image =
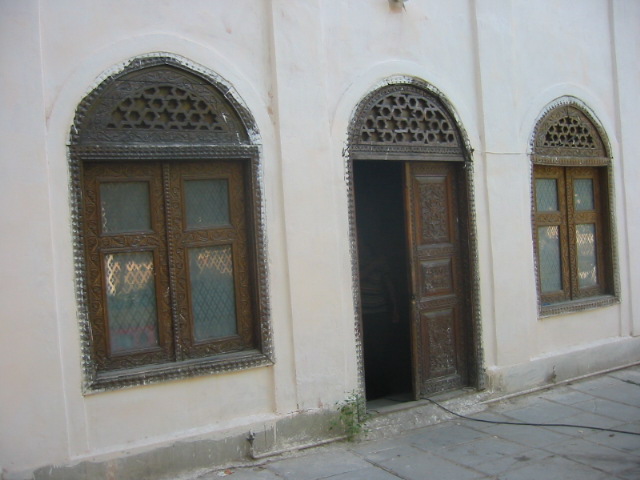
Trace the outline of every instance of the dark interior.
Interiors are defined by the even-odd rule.
[[[389,161],[354,161],[354,181],[362,310],[366,395],[367,400],[394,397],[409,400],[412,396],[412,376],[411,371],[409,279],[403,192],[403,162]]]

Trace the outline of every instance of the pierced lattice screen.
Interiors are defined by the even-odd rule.
[[[550,111],[541,121],[537,130],[535,142],[535,153],[539,155],[574,156],[607,156],[605,148],[597,128],[587,116],[577,108],[570,106],[560,106]]]

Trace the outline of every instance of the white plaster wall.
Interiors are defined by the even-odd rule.
[[[322,1],[293,2],[274,0],[272,4],[273,42],[275,53],[274,75],[276,87],[275,100],[279,125],[279,138],[282,160],[284,212],[291,292],[291,303],[298,400],[301,408],[310,409],[329,406],[356,385],[355,365],[353,351],[353,329],[350,279],[344,276],[345,250],[348,246],[347,237],[337,229],[336,203],[344,199],[344,189],[339,179],[342,174],[340,166],[331,161],[328,100],[331,96],[326,85],[328,60],[323,43]]]
[[[617,154],[616,103],[611,46],[613,42],[609,19],[609,2],[604,0],[588,2],[573,1],[560,3],[552,1],[514,2],[507,0],[477,0],[480,81],[482,94],[485,167],[484,186],[489,205],[490,243],[493,274],[493,292],[483,288],[483,294],[491,294],[494,302],[495,348],[495,366],[499,368],[525,363],[542,354],[563,354],[579,346],[586,348],[602,339],[628,335],[629,313],[625,305],[540,320],[537,315],[531,227],[530,174],[529,145],[536,121],[551,102],[563,96],[573,96],[585,102],[607,131],[614,155],[614,180],[617,190],[625,181],[620,173],[622,160]],[[623,198],[616,189],[614,209],[618,216],[618,247],[624,251],[627,243],[624,218],[621,214]],[[622,296],[628,298],[629,278],[626,255],[621,255],[619,264]],[[486,323],[491,324],[491,312],[483,311]]]
[[[613,92],[616,98],[615,131],[615,140],[619,147],[617,154],[619,165],[617,174],[618,182],[618,192],[622,199],[618,208],[620,233],[624,234],[626,242],[620,248],[621,258],[628,258],[626,277],[628,281],[625,297],[627,321],[622,330],[627,331],[636,336],[640,335],[640,305],[637,292],[640,292],[640,276],[632,273],[640,271],[640,253],[636,247],[640,235],[640,211],[637,207],[638,201],[638,185],[640,181],[640,163],[638,159],[640,148],[640,137],[637,132],[640,119],[639,99],[637,93],[640,86],[640,38],[638,34],[640,22],[640,2],[611,1],[609,14],[610,28],[614,41],[612,45],[612,53],[615,69],[613,75],[614,79]]]
[[[0,96],[3,107],[0,116],[0,162],[2,174],[0,178],[0,224],[2,229],[0,255],[0,302],[2,306],[0,344],[0,468],[13,469],[27,468],[52,458],[65,459],[67,451],[65,434],[64,391],[63,374],[61,370],[53,268],[49,198],[48,157],[45,147],[45,120],[37,1],[2,3],[0,18],[0,49],[1,81]]]
[[[16,116],[1,116],[11,127],[14,152],[2,156],[8,167],[16,170],[14,191],[29,201],[13,198],[10,188],[3,189],[8,203],[22,205],[11,212],[9,227],[29,214],[30,221],[21,227],[24,233],[3,249],[14,261],[29,253],[28,262],[11,262],[18,280],[3,276],[3,291],[17,307],[3,318],[19,320],[23,336],[2,335],[12,345],[1,353],[12,361],[2,362],[9,373],[2,379],[16,379],[1,390],[8,398],[2,402],[3,426],[1,466],[8,470],[22,470],[52,463],[67,463],[210,432],[219,431],[244,424],[250,426],[299,409],[295,384],[286,263],[283,236],[280,161],[275,139],[270,98],[271,79],[270,12],[266,3],[247,2],[213,12],[208,2],[191,2],[190,8],[176,8],[178,3],[132,2],[29,2],[20,7],[3,3],[3,26],[6,22],[4,46],[22,45],[19,50],[4,48],[5,66],[20,73],[9,83],[7,105],[15,104]],[[228,80],[253,114],[262,135],[273,322],[278,363],[272,367],[86,396],[82,396],[79,339],[75,304],[66,143],[77,103],[109,72],[134,56],[167,51],[208,67]],[[8,161],[16,156],[33,158],[31,165]],[[36,288],[38,302],[27,294]],[[39,247],[23,240],[32,237]],[[31,98],[27,106],[22,95]],[[337,400],[334,394],[327,403]]]
[[[329,408],[357,385],[347,191],[342,153],[351,116],[360,99],[387,77],[410,74],[437,87],[453,107],[474,150],[475,195],[485,361],[490,373],[523,372],[530,360],[548,369],[556,360],[591,349],[609,353],[616,341],[640,330],[632,296],[639,283],[640,259],[630,246],[640,238],[640,214],[632,207],[640,173],[635,157],[640,148],[634,129],[638,122],[640,6],[624,0],[519,1],[505,0],[411,0],[403,11],[390,9],[387,0],[304,0],[168,1],[29,0],[0,3],[0,45],[3,75],[0,154],[4,174],[0,180],[0,200],[13,208],[2,210],[2,272],[0,276],[3,333],[0,338],[0,467],[14,472],[52,463],[66,463],[241,426],[248,428],[298,410]],[[80,354],[75,302],[66,145],[76,106],[102,76],[134,56],[167,51],[216,72],[231,83],[255,118],[262,138],[272,314],[276,366],[82,396]],[[579,98],[591,108],[608,133],[613,150],[622,305],[540,320],[537,313],[531,230],[529,141],[537,118],[551,101],[568,94]],[[637,344],[626,342],[630,358]]]
[[[381,86],[388,79],[400,76],[411,76],[427,82],[440,91],[454,110],[455,116],[459,118],[472,147],[477,153],[480,149],[478,105],[475,98],[477,89],[474,54],[473,13],[467,0],[445,2],[430,0],[407,3],[405,9],[390,8],[388,1],[353,0],[346,2],[325,3],[322,20],[324,45],[327,59],[326,83],[329,94],[327,99],[331,124],[331,150],[330,161],[334,166],[334,182],[346,189],[344,156],[343,152],[346,145],[349,123],[358,104],[367,93]],[[342,239],[342,272],[345,287],[351,287],[351,259],[348,253],[348,199],[346,191],[339,198],[336,213],[339,221],[336,232]],[[480,197],[475,205],[479,211],[486,208]],[[343,321],[354,325],[349,317]]]

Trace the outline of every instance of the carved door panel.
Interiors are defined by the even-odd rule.
[[[406,193],[409,249],[411,265],[412,303],[412,347],[415,396],[423,396],[468,385],[468,370],[464,327],[468,313],[463,265],[464,266],[459,218],[458,164],[423,162],[407,162],[406,167]]]

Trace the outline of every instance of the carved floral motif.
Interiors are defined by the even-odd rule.
[[[438,293],[448,293],[452,291],[453,286],[452,277],[451,260],[449,259],[437,261],[429,262],[422,264],[423,295],[426,296]]]
[[[446,195],[447,191],[445,182],[421,182],[419,186],[420,191],[422,234],[423,243],[430,244],[445,242],[449,240],[448,229],[448,212],[446,200]]]
[[[435,377],[449,374],[455,367],[455,345],[453,327],[453,313],[450,309],[445,311],[434,312],[427,315],[428,321],[429,368],[432,376]]]

